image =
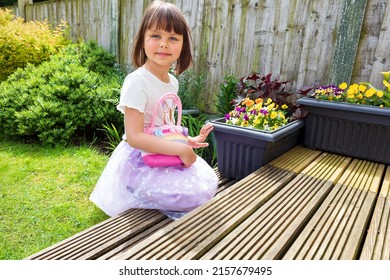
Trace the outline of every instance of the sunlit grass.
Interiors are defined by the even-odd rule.
[[[59,148],[42,147],[37,145],[17,144],[0,140],[0,259],[22,259],[104,220],[108,217],[90,201],[89,197],[107,161],[108,157],[89,147]]]

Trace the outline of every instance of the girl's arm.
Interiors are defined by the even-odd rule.
[[[155,136],[144,133],[144,114],[139,112],[138,110],[126,107],[125,110],[125,117],[124,115],[125,123],[126,137],[128,142],[130,146],[152,153],[156,153],[170,155],[176,155],[180,157],[183,162],[185,167],[191,166],[196,160],[196,155],[193,150],[191,146],[180,143],[167,140],[159,138]]]
[[[208,123],[202,127],[198,136],[194,137],[189,137],[189,145],[193,148],[199,148],[206,147],[210,144],[206,142],[205,141],[209,134],[213,129],[213,127],[211,123]]]

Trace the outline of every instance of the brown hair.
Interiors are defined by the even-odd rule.
[[[176,63],[175,72],[179,74],[185,71],[192,64],[191,37],[191,33],[183,14],[175,5],[161,1],[153,1],[145,11],[137,34],[133,43],[132,54],[132,58],[133,64],[137,67],[141,67],[146,62],[147,58],[144,48],[144,41],[146,30],[155,25],[156,29],[162,29],[168,32],[174,31],[176,34],[183,35],[183,44],[181,53]]]

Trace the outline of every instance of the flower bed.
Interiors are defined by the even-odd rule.
[[[303,98],[297,101],[301,105],[309,112],[306,118],[304,144],[308,147],[382,163],[390,164],[390,147],[389,143],[390,135],[390,72],[382,72],[384,79],[383,81],[384,89],[378,89],[369,83],[363,82],[350,85],[343,83],[338,86],[331,85],[329,86],[317,87],[312,95],[313,98]]]
[[[304,124],[304,120],[297,120],[273,131],[264,131],[247,127],[243,127],[226,124],[224,118],[211,121],[214,127],[214,133],[217,144],[217,148],[218,170],[222,176],[234,178],[239,180],[243,178],[267,163],[301,143],[301,137]]]
[[[298,97],[305,95],[308,91],[300,91],[296,93],[288,93],[285,89],[287,81],[282,82],[277,79],[271,79],[271,74],[264,76],[252,74],[240,79],[236,91],[235,107],[222,118],[213,121],[217,150],[218,170],[222,176],[241,179],[300,143],[302,131],[304,124],[303,113],[295,102]]]

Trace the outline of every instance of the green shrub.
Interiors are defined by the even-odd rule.
[[[12,15],[11,10],[0,10],[0,81],[4,80],[18,68],[23,68],[29,63],[36,65],[48,60],[51,55],[59,52],[61,48],[69,43],[66,37],[66,24],[59,25],[55,30],[51,30],[47,21],[42,22],[34,21],[25,23],[22,18],[18,18]]]
[[[107,140],[104,142],[105,146],[104,148],[111,154],[120,143],[122,141],[123,131],[122,133],[118,132],[117,128],[112,123],[111,125],[103,124],[103,128],[100,130],[103,131],[105,133]]]
[[[124,75],[115,65],[115,57],[97,46],[94,42],[70,45],[58,54],[52,56],[50,60],[36,67],[30,63],[25,69],[19,69],[0,85],[0,123],[2,128],[1,132],[7,136],[14,136],[26,139],[36,139],[45,144],[62,145],[82,139],[92,139],[104,123],[111,123],[119,127],[123,124],[120,114],[111,100],[117,100]]]
[[[224,80],[219,86],[219,91],[217,95],[217,101],[216,106],[217,114],[221,116],[223,116],[227,113],[233,110],[235,103],[235,99],[237,95],[238,84],[238,80],[235,76],[227,74],[226,74],[224,78]]]
[[[181,100],[183,109],[195,109],[199,108],[200,98],[202,93],[205,89],[207,78],[207,74],[204,70],[200,74],[196,74],[193,70],[187,70],[182,74],[177,77],[179,82],[179,87],[178,94]]]

